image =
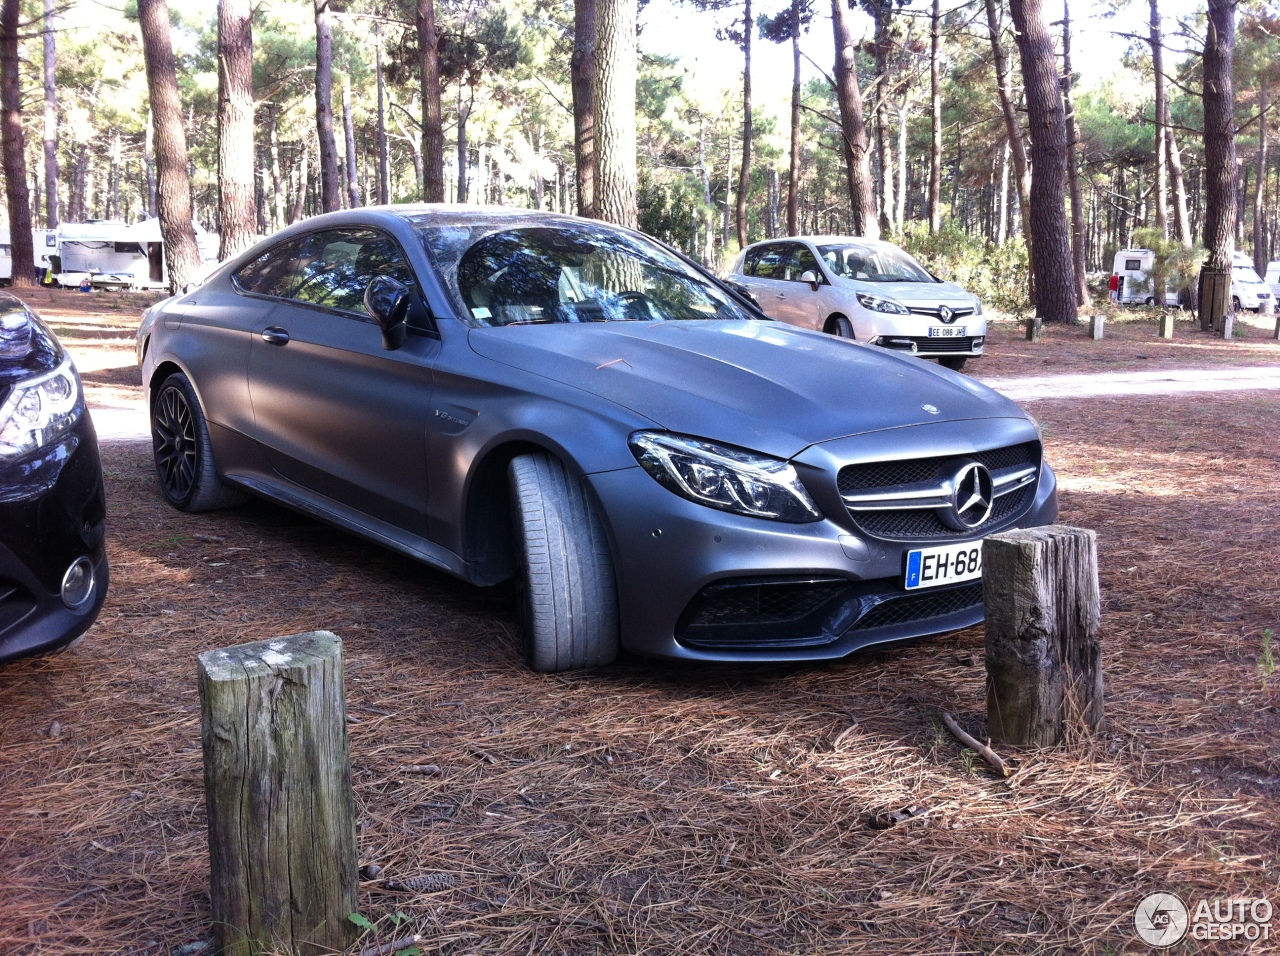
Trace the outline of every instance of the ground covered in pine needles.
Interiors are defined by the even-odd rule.
[[[730,667],[674,665],[625,658],[603,671],[540,677],[521,665],[510,589],[476,589],[312,521],[264,503],[193,517],[168,509],[155,487],[147,442],[121,441],[104,447],[113,581],[110,599],[86,640],[66,654],[0,667],[0,953],[196,954],[211,935],[195,655],[214,647],[324,627],[343,637],[361,860],[382,870],[361,884],[360,911],[378,926],[360,945],[418,931],[428,954],[1149,953],[1132,932],[1133,905],[1150,891],[1169,890],[1187,899],[1267,896],[1280,907],[1280,674],[1262,679],[1263,629],[1280,629],[1275,547],[1280,538],[1280,400],[1274,391],[1036,401],[1032,406],[1062,482],[1061,521],[1099,532],[1108,731],[1088,741],[1019,757],[1016,775],[1000,780],[941,728],[942,709],[981,735],[984,701],[982,628],[822,665]],[[1013,324],[993,330],[991,354],[970,369],[980,377],[1280,363],[1280,347],[1259,323],[1228,344],[1181,325],[1168,343],[1144,320],[1111,324],[1102,343],[1078,329],[1050,329],[1043,343],[1025,343]],[[137,394],[129,353],[138,304],[122,297],[47,294],[40,306],[79,357],[95,401]],[[1275,943],[1187,944],[1172,951],[1264,952]]]

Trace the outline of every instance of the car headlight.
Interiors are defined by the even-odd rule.
[[[886,313],[906,315],[910,313],[908,309],[900,303],[894,300],[865,293],[857,293],[856,299],[863,307],[873,311]]]
[[[742,449],[669,433],[637,432],[629,439],[629,447],[641,466],[662,485],[677,494],[699,504],[743,515],[796,523],[817,521],[821,515],[803,486],[793,466],[788,462]]]
[[[81,385],[71,361],[68,356],[55,370],[15,384],[0,409],[0,459],[17,458],[47,445],[74,425],[82,412]]]
[[[974,299],[974,310],[973,315],[978,316],[985,314],[981,300],[975,296]]]

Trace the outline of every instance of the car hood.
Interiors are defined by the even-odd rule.
[[[945,303],[951,306],[972,307],[974,297],[955,283],[947,282],[936,283],[928,282],[871,282],[840,277],[839,282],[854,287],[857,291],[894,299],[906,305],[938,305]]]
[[[471,349],[488,359],[567,384],[628,409],[666,429],[733,444],[787,459],[811,444],[879,430],[939,421],[1026,416],[1014,403],[972,380],[925,363],[826,335],[768,321],[726,322],[688,321],[510,326],[469,330]]]

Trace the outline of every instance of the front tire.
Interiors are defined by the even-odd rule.
[[[231,507],[245,500],[244,493],[224,483],[218,474],[207,422],[193,387],[185,374],[177,372],[165,379],[157,390],[151,409],[151,424],[154,460],[162,493],[172,506],[186,512],[198,512]]]
[[[828,319],[826,330],[828,333],[840,338],[852,340],[855,338],[852,324],[850,319],[842,315],[835,315]]]
[[[561,461],[543,452],[514,457],[509,466],[518,597],[526,657],[534,671],[553,672],[606,665],[616,658],[619,646],[619,626],[616,588],[609,545],[601,516],[581,484],[570,475]]]
[[[938,358],[938,362],[942,366],[957,372],[964,368],[967,361],[968,356],[943,356]]]

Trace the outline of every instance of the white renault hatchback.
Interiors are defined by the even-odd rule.
[[[940,280],[901,249],[887,242],[854,237],[819,236],[772,240],[748,246],[735,262],[730,279],[751,291],[765,313],[776,320],[883,347],[937,359],[944,367],[959,370],[968,358],[982,355],[987,330],[981,302],[956,284]]]

